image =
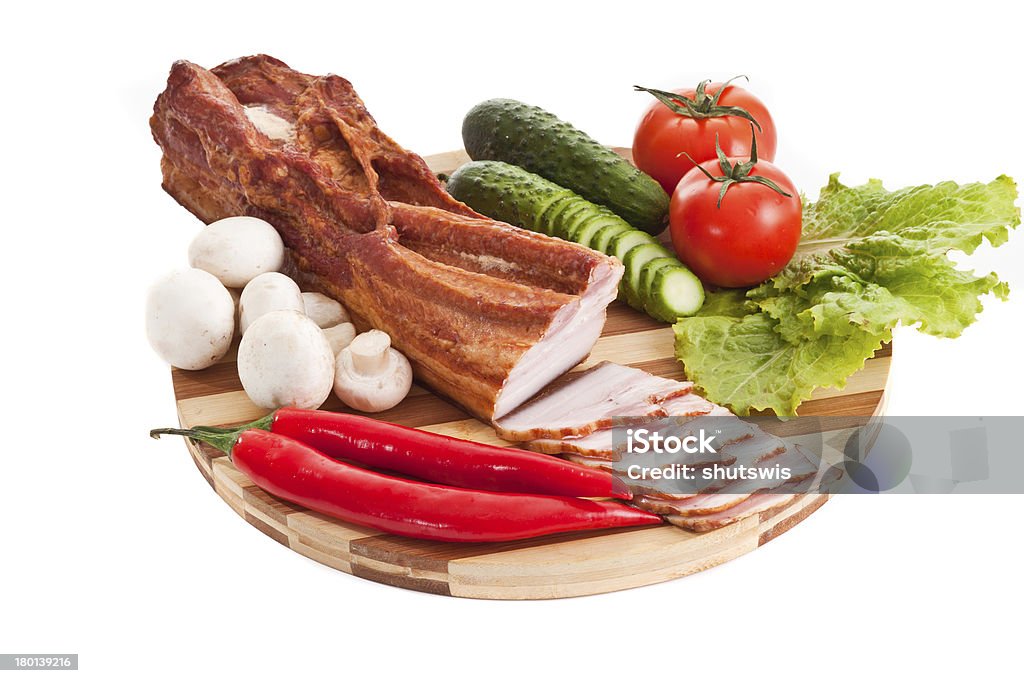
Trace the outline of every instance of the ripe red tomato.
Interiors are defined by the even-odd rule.
[[[790,179],[771,162],[757,161],[747,174],[769,180],[791,196],[786,196],[766,185],[749,180],[730,183],[719,203],[723,182],[710,180],[701,169],[717,177],[729,176],[729,171],[714,160],[705,162],[689,171],[677,185],[670,202],[670,235],[677,255],[703,282],[722,287],[750,287],[776,275],[792,258],[800,240],[802,223],[802,211],[798,192]],[[742,164],[746,160],[728,159],[732,165]]]
[[[680,180],[694,165],[715,158],[716,135],[723,152],[730,157],[747,157],[750,152],[750,120],[741,116],[725,113],[733,106],[747,111],[760,127],[756,134],[760,158],[770,161],[774,159],[777,143],[775,125],[765,105],[749,91],[734,85],[726,85],[717,103],[713,103],[713,98],[723,86],[718,83],[708,85],[704,82],[705,88],[678,89],[672,92],[694,102],[694,109],[708,115],[704,118],[696,118],[679,113],[658,99],[652,103],[642,118],[636,130],[632,150],[634,162],[638,168],[653,177],[671,194]],[[653,94],[659,93],[664,97],[673,93],[647,90]],[[682,152],[693,158],[692,163]]]

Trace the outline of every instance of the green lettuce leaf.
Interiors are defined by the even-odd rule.
[[[787,416],[818,387],[840,387],[890,336],[896,324],[919,325],[922,332],[954,338],[975,320],[982,307],[979,296],[990,293],[1005,300],[1009,289],[994,273],[979,275],[957,269],[947,253],[954,248],[971,254],[985,239],[996,247],[1008,240],[1008,230],[1021,222],[1013,180],[1003,175],[990,183],[955,184],[951,182],[886,191],[877,179],[858,187],[843,186],[834,174],[816,202],[804,204],[803,238],[796,256],[779,275],[753,290],[712,294],[700,315],[676,323],[676,352],[691,379],[712,399],[746,415],[751,409],[770,409]]]
[[[823,334],[847,335],[852,325],[880,334],[901,322],[906,325],[921,324],[921,331],[938,336],[957,337],[983,308],[978,296],[991,293],[1005,300],[1009,288],[993,273],[979,276],[957,269],[947,254],[954,248],[971,254],[985,238],[996,247],[1008,239],[1008,228],[1019,224],[1019,211],[1014,205],[1017,191],[1012,180],[1004,175],[987,184],[975,183],[960,186],[951,182],[886,191],[877,179],[859,187],[844,187],[833,174],[816,203],[804,205],[804,236],[795,258],[777,277],[748,293],[751,300],[781,323],[781,331],[788,340],[813,339]]]
[[[739,415],[747,415],[752,410],[771,410],[780,415],[794,415],[798,405],[818,387],[843,387],[848,376],[863,367],[864,363],[888,337],[879,338],[863,331],[857,331],[846,337],[824,336],[799,344],[788,343],[776,329],[778,322],[764,312],[748,313],[741,289],[739,298],[731,294],[712,293],[698,316],[679,320],[674,326],[676,355],[683,363],[687,378],[700,387],[709,400],[729,407]]]

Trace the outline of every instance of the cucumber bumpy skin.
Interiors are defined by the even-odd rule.
[[[448,178],[446,188],[451,195],[485,216],[536,232],[550,234],[546,219],[551,212],[563,212],[579,198],[572,192],[514,166],[498,162],[469,162],[458,169]]]
[[[473,160],[499,160],[516,165],[573,191],[589,201],[609,208],[633,227],[652,234],[659,234],[667,224],[669,198],[658,182],[635,167],[617,154],[566,122],[542,109],[511,99],[492,99],[476,105],[464,118],[462,132],[465,149]]]
[[[645,235],[638,239],[637,231],[615,214],[533,173],[501,161],[475,161],[465,164],[454,172],[447,181],[447,190],[454,197],[484,215],[522,228],[555,236],[569,236],[588,247],[603,232],[602,246],[607,254],[614,256],[620,242],[635,242],[625,255],[626,274],[620,284],[620,291],[631,306],[665,322],[675,322],[674,311],[691,309],[695,298],[691,292],[681,306],[672,301],[648,301],[629,286],[628,280],[639,281],[639,272],[643,264],[657,257],[672,257],[671,253],[663,246]],[[672,256],[673,267],[689,273],[683,264]],[[663,287],[658,291],[661,298],[673,288]]]

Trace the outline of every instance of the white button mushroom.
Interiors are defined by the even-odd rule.
[[[344,322],[334,326],[324,329],[323,331],[331,347],[335,357],[352,342],[356,335],[355,326],[349,322]]]
[[[384,331],[372,330],[357,336],[337,357],[334,387],[335,393],[347,406],[366,412],[378,412],[396,406],[410,391],[413,373],[408,360],[399,352],[390,346],[391,339]]]
[[[229,292],[216,277],[200,269],[174,271],[153,285],[147,294],[146,329],[150,344],[161,358],[175,367],[186,370],[197,370],[209,367],[222,358],[229,349],[234,331],[234,304]]]
[[[349,315],[341,303],[322,294],[314,292],[303,292],[302,296],[306,315],[322,328],[327,328],[350,321]]]
[[[303,299],[298,285],[290,278],[280,273],[273,272],[263,274],[256,277],[246,285],[242,292],[239,305],[241,330],[243,335],[251,324],[263,315],[272,311],[290,310],[305,314]]]
[[[288,310],[266,313],[250,325],[239,345],[237,363],[239,377],[246,393],[252,402],[261,408],[272,409],[287,406],[309,409],[319,408],[330,394],[333,381],[335,360],[326,337],[319,327],[300,312]]]
[[[204,270],[214,275],[227,287],[243,287],[255,277],[264,273],[281,270],[284,258],[284,246],[280,236],[271,224],[255,217],[239,216],[226,218],[212,223],[203,229],[191,242],[188,252],[189,263],[192,267]]]

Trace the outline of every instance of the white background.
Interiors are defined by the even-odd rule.
[[[269,540],[230,511],[202,480],[179,441],[150,442],[146,429],[176,422],[168,370],[148,349],[142,330],[144,289],[161,272],[185,264],[185,248],[200,224],[163,193],[147,118],[173,59],[186,58],[208,67],[244,53],[268,52],[309,73],[337,72],[351,79],[384,130],[422,155],[459,147],[461,117],[473,103],[492,96],[517,97],[553,110],[606,143],[627,145],[647,98],[630,86],[674,87],[744,73],[773,113],[779,132],[778,164],[812,197],[833,170],[849,183],[880,176],[889,186],[945,180],[988,180],[1002,172],[1024,179],[1019,17],[1008,16],[1010,3],[967,2],[949,10],[938,3],[674,3],[660,7],[634,2],[566,9],[558,3],[426,3],[405,7],[364,2],[368,9],[278,1],[221,8],[211,2],[7,6],[3,23],[3,278],[2,429],[0,496],[0,652],[79,652],[80,673],[37,674],[38,678],[103,680],[319,680],[633,678],[710,680],[893,679],[897,674],[986,679],[1019,675],[1022,497],[848,497],[832,502],[792,532],[746,557],[684,580],[605,596],[536,603],[495,603],[441,598],[377,585],[322,567]],[[957,340],[936,340],[905,329],[897,332],[889,405],[893,414],[1021,414],[1024,235],[994,253],[984,248],[969,264],[1002,273],[1014,289],[1009,303],[988,303],[978,323]]]

